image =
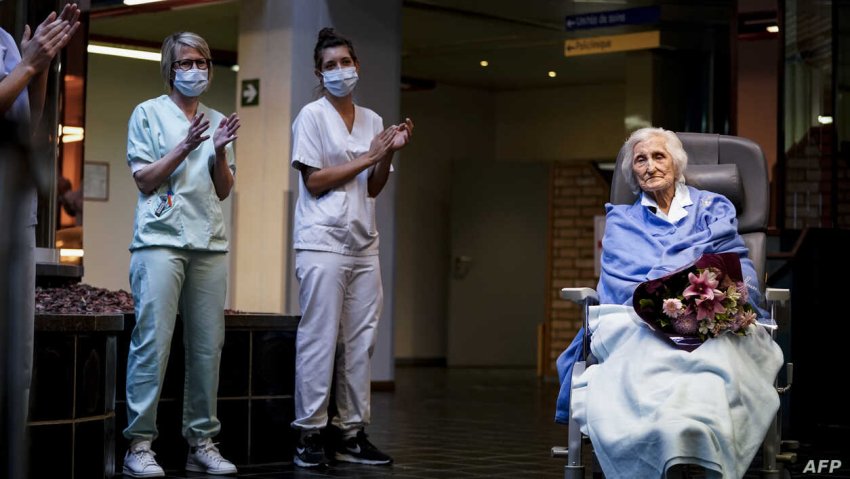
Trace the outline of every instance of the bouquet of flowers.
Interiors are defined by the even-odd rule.
[[[653,329],[661,333],[679,347],[691,351],[708,339],[726,333],[744,335],[750,325],[755,323],[757,316],[755,309],[748,302],[749,298],[747,286],[742,277],[740,261],[736,253],[705,254],[692,264],[666,276],[641,283],[636,289],[633,298],[633,306],[638,315]]]

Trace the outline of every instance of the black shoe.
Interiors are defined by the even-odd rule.
[[[378,450],[368,439],[367,435],[362,429],[354,436],[341,440],[335,449],[335,459],[339,461],[372,465],[384,465],[393,463],[392,458]]]
[[[315,432],[299,439],[297,443],[293,461],[297,466],[305,468],[312,468],[325,466],[329,462],[325,454],[323,442],[320,432]]]

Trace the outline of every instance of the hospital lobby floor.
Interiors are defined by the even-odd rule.
[[[565,461],[549,456],[552,445],[566,445],[566,428],[553,422],[557,383],[538,380],[533,369],[498,369],[419,367],[398,367],[395,372],[395,392],[372,392],[372,424],[367,430],[371,442],[395,459],[393,466],[366,466],[347,464],[335,464],[320,470],[303,470],[289,463],[239,467],[238,477],[262,479],[281,478],[297,478],[312,479],[324,477],[369,479],[386,478],[562,478]],[[168,470],[168,478],[201,478],[205,475]],[[228,445],[220,444],[221,451],[226,455]]]

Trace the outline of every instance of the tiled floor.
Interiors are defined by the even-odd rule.
[[[322,477],[371,479],[378,478],[563,478],[564,460],[550,458],[551,445],[566,445],[566,427],[553,423],[554,405],[558,385],[539,381],[532,369],[483,369],[397,368],[396,373],[396,390],[392,392],[373,392],[372,425],[367,430],[372,442],[395,459],[395,465],[388,466],[333,465],[323,470],[302,470],[290,464],[254,466],[241,466],[238,477],[263,478],[296,478],[313,479]],[[170,478],[205,477],[201,475],[188,475],[183,471],[167,471]],[[226,445],[221,443],[222,452],[226,453]]]

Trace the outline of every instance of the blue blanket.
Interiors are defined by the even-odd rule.
[[[685,207],[687,216],[672,224],[656,215],[638,199],[633,205],[618,205],[606,204],[606,222],[601,262],[602,268],[597,290],[601,304],[631,304],[633,292],[640,282],[661,277],[693,262],[705,253],[735,252],[740,255],[743,276],[750,288],[750,301],[757,307],[760,303],[759,282],[742,237],[737,232],[736,211],[731,202],[722,195],[687,187],[693,204]],[[567,424],[569,419],[570,387],[573,365],[579,359],[584,333],[583,328],[556,361],[561,387],[556,407],[555,421]]]

